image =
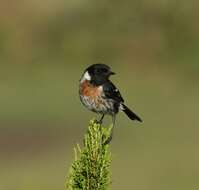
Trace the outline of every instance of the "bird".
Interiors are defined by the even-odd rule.
[[[102,124],[105,115],[110,115],[112,118],[112,123],[113,125],[110,137],[106,140],[105,144],[109,144],[112,139],[114,126],[115,126],[116,114],[120,111],[124,112],[131,120],[136,120],[142,123],[142,119],[136,114],[132,111],[124,104],[124,100],[120,92],[116,86],[110,81],[110,76],[115,75],[115,74],[108,65],[101,63],[96,63],[98,64],[93,64],[84,70],[79,82],[79,93],[80,99],[83,105],[89,110],[101,115],[101,116],[100,120],[96,121],[100,124]]]

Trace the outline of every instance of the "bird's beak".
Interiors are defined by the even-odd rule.
[[[111,75],[115,75],[117,73],[110,71],[109,75],[110,74]]]

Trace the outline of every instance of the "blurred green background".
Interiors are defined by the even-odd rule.
[[[48,190],[63,190],[66,176],[70,165],[74,157],[73,148],[76,143],[81,142],[89,120],[96,116],[81,106],[78,95],[78,84],[80,76],[87,66],[94,63],[101,62],[108,64],[117,74],[111,79],[119,88],[128,105],[143,118],[144,124],[132,122],[122,113],[118,115],[114,138],[111,147],[113,161],[112,166],[112,189],[161,190],[199,190],[199,184],[199,127],[198,115],[199,111],[199,52],[199,24],[197,19],[199,15],[199,3],[193,0],[187,1],[156,0],[128,1],[80,1],[48,0],[44,1],[32,0],[0,1],[0,190],[33,190],[37,189]],[[106,118],[105,125],[111,122],[110,118]]]

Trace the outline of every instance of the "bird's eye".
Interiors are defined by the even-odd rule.
[[[100,69],[102,70],[102,72],[106,73],[108,70],[105,68]]]
[[[98,74],[107,73],[109,71],[105,68],[99,68],[94,71]]]

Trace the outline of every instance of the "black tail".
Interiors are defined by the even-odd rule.
[[[121,110],[124,111],[127,116],[132,120],[136,120],[140,122],[142,122],[141,118],[131,111],[128,107],[123,104],[121,106]]]

